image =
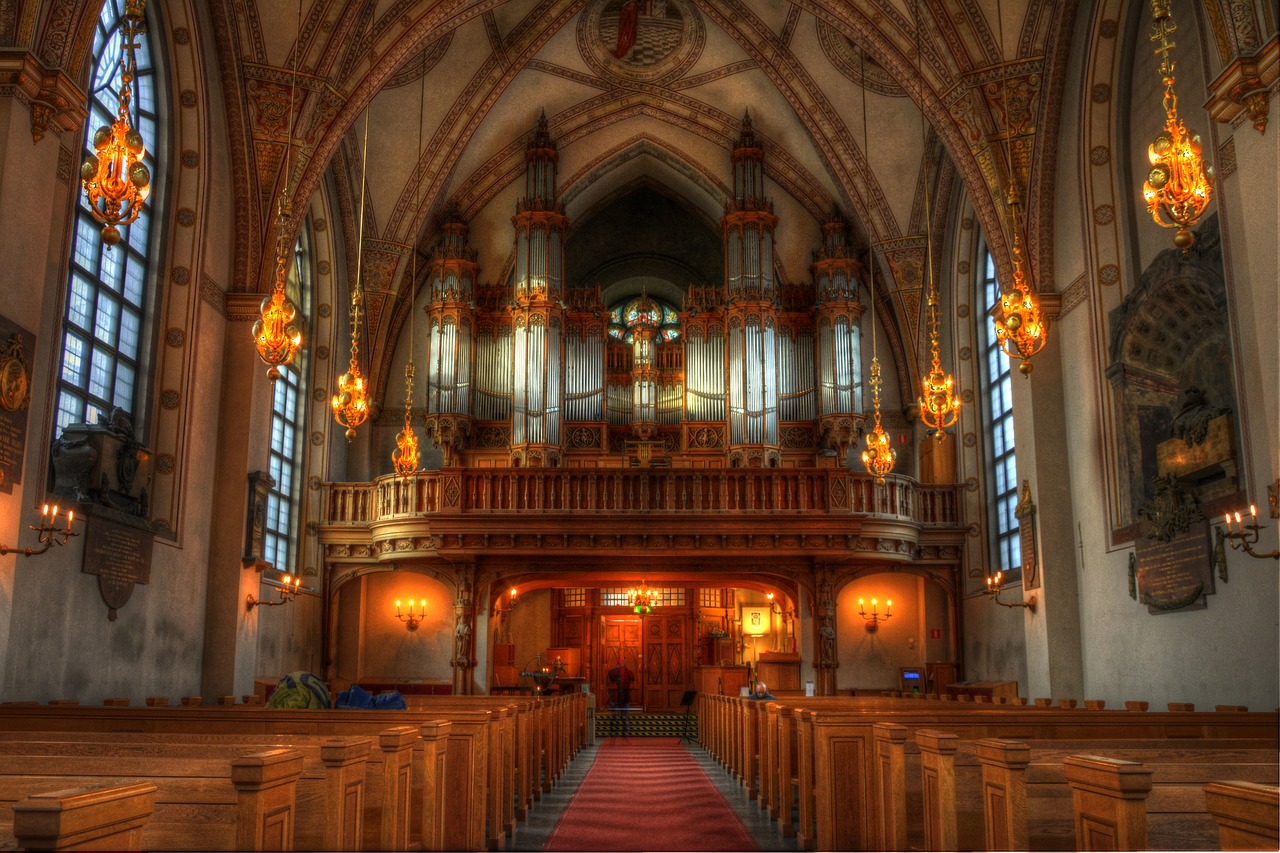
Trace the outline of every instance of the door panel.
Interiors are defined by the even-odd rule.
[[[644,685],[645,681],[644,667],[640,666],[642,659],[641,631],[642,627],[640,616],[624,617],[601,617],[601,641],[598,655],[592,670],[593,689],[603,707],[608,706],[610,696],[607,679],[608,671],[614,667],[619,659],[623,659],[636,678],[631,690],[630,701],[632,705],[641,704],[645,695]]]
[[[690,642],[690,616],[686,614],[657,613],[644,618],[644,692],[646,711],[653,713],[672,713],[680,711],[679,701],[684,691],[691,686],[691,673],[689,665],[692,649]]]

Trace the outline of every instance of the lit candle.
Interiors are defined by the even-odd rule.
[[[858,600],[858,602],[861,609],[864,605],[864,599],[860,597]]]
[[[887,604],[886,613],[887,615],[890,609],[891,611],[892,604],[892,600],[887,600]]]
[[[401,601],[397,599],[395,603],[396,607],[396,615],[399,616],[401,615]]]
[[[70,534],[74,515],[74,511],[69,511],[67,518],[67,525],[66,530]]]
[[[1257,522],[1256,521],[1257,514],[1255,505],[1251,504],[1250,507],[1250,514],[1253,520],[1253,521]]]
[[[1231,532],[1231,518],[1230,513],[1227,513],[1224,520],[1228,528],[1228,532]]]
[[[1240,526],[1241,530],[1243,529],[1242,519],[1240,512],[1235,512],[1235,520],[1236,524]]]

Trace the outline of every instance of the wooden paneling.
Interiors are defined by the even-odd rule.
[[[653,713],[678,712],[680,708],[679,701],[684,691],[692,687],[691,657],[692,647],[690,638],[691,616],[686,613],[665,613],[661,612],[644,617],[644,691],[646,711]]]

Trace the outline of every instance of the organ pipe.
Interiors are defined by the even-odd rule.
[[[851,445],[857,441],[865,420],[861,402],[860,323],[863,310],[858,291],[858,278],[863,268],[854,257],[846,236],[847,226],[841,217],[834,213],[823,226],[823,243],[815,252],[811,270],[817,295],[818,363],[819,398],[818,425],[824,444],[843,460]]]
[[[478,267],[476,252],[467,246],[467,224],[455,216],[444,222],[442,240],[432,253],[428,270],[427,301],[426,310],[429,329],[427,363],[426,419],[427,431],[433,443],[442,449],[445,465],[451,465],[457,450],[465,446],[472,427],[471,395],[474,313],[473,301]]]
[[[526,151],[526,195],[519,201],[512,221],[516,232],[514,292],[510,307],[513,339],[513,368],[511,464],[532,467],[560,465],[564,369],[561,358],[565,316],[563,278],[563,236],[569,223],[555,197],[556,166],[559,154],[550,136],[544,112]]]
[[[734,169],[734,195],[721,222],[724,237],[728,341],[725,364],[728,413],[730,463],[735,466],[774,467],[781,461],[778,445],[778,392],[777,297],[773,271],[773,232],[777,222],[770,200],[764,196],[763,155],[748,114],[743,117],[740,136],[732,154]]]

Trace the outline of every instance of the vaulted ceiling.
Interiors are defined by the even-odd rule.
[[[803,280],[824,219],[835,209],[852,223],[858,249],[876,245],[887,305],[881,313],[904,378],[918,362],[922,268],[927,225],[938,253],[950,206],[963,185],[998,258],[1006,258],[1002,200],[1010,153],[1028,206],[1030,255],[1036,267],[1048,267],[1047,240],[1038,239],[1050,203],[1042,186],[1055,167],[1055,93],[1061,90],[1075,3],[1010,0],[639,0],[635,45],[619,44],[622,0],[211,0],[239,196],[253,201],[236,209],[240,281],[269,283],[272,264],[272,213],[285,179],[281,166],[287,139],[296,139],[292,194],[299,205],[331,174],[340,203],[345,244],[353,249],[367,116],[367,185],[363,274],[375,381],[380,385],[407,305],[409,245],[429,249],[443,216],[455,210],[469,222],[486,282],[505,277],[512,245],[510,217],[522,192],[525,142],[543,111],[560,152],[558,188],[571,222],[586,221],[638,185],[656,191],[707,223],[718,221],[731,183],[730,150],[748,110],[766,153],[766,173],[780,222],[778,265],[785,281]]]

